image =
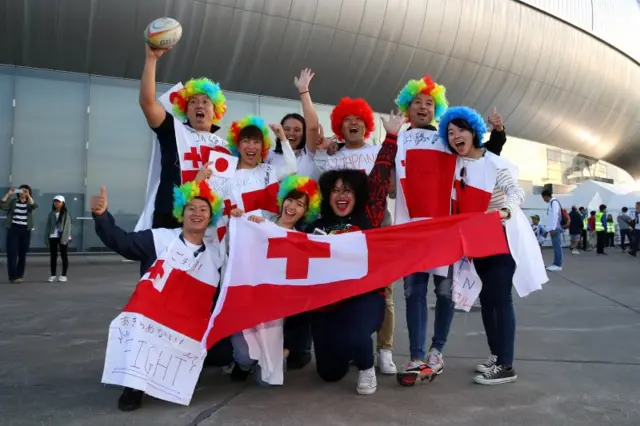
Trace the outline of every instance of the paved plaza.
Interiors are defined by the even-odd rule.
[[[2,259],[0,298],[0,426],[58,425],[62,426],[193,425],[471,425],[478,426],[517,425],[640,425],[640,261],[613,249],[609,256],[598,257],[593,253],[566,257],[565,270],[551,275],[551,280],[542,291],[516,301],[518,322],[515,365],[520,379],[512,384],[491,387],[472,384],[473,366],[487,357],[487,347],[479,312],[457,313],[445,352],[446,372],[431,384],[406,389],[398,386],[394,377],[378,376],[378,392],[372,396],[360,396],[355,393],[356,369],[345,379],[335,384],[322,383],[311,364],[303,370],[289,372],[281,388],[263,389],[248,383],[234,383],[218,369],[205,369],[190,407],[185,407],[147,398],[142,409],[131,413],[120,413],[115,405],[121,389],[100,384],[108,325],[130,296],[138,277],[138,264],[121,262],[116,256],[72,257],[68,283],[46,283],[48,259],[35,257],[28,260],[26,283],[21,285],[6,284],[6,269]],[[408,359],[408,340],[401,283],[396,284],[396,338],[395,361],[399,366]]]

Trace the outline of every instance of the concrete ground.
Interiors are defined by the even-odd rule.
[[[29,258],[27,283],[21,285],[1,284],[0,294],[0,426],[37,425],[92,426],[135,425],[384,425],[640,425],[640,261],[613,249],[608,257],[597,257],[592,253],[566,257],[564,272],[551,273],[551,282],[540,292],[516,301],[518,322],[516,356],[518,382],[489,388],[472,384],[473,367],[488,354],[479,312],[457,313],[446,350],[446,372],[431,384],[406,389],[397,385],[394,377],[378,376],[378,392],[372,396],[358,396],[355,391],[356,371],[335,385],[324,383],[316,376],[313,365],[287,374],[283,388],[261,389],[252,385],[232,383],[219,369],[205,369],[190,407],[184,407],[147,398],[142,409],[132,413],[122,413],[115,408],[120,389],[100,385],[108,324],[125,303],[136,281],[138,266],[112,257],[72,258],[68,283],[45,283],[48,273],[45,258]],[[396,285],[396,362],[399,366],[408,358],[408,342],[401,285]]]

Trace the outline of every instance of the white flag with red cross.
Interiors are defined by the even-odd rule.
[[[381,288],[404,276],[445,264],[452,264],[464,256],[480,257],[509,252],[498,213],[459,215],[384,228],[336,235],[312,235],[283,229],[270,222],[256,224],[244,218],[232,218],[230,222],[230,250],[227,268],[218,301],[207,332],[206,343],[208,347],[225,337],[256,325],[325,306],[341,300]]]

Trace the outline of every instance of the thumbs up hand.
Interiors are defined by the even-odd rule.
[[[496,107],[495,106],[491,114],[489,115],[488,120],[489,124],[496,130],[500,132],[504,131],[504,124],[502,118],[498,112]]]
[[[103,184],[100,189],[100,194],[92,197],[90,202],[90,206],[93,213],[98,216],[102,215],[106,212],[107,208],[107,193],[106,188]]]

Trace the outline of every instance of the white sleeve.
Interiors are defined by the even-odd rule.
[[[560,212],[560,204],[558,200],[552,199],[550,202],[550,210],[551,212],[548,218],[548,230],[553,230],[557,229],[558,225],[558,220]]]
[[[283,153],[284,165],[276,168],[277,180],[280,181],[286,177],[297,172],[297,159],[293,150],[290,145],[289,140],[282,140],[281,143]]]
[[[521,188],[508,169],[499,169],[497,175],[496,186],[505,192],[506,198],[504,207],[508,208],[510,212],[514,212],[524,203],[525,193],[523,189]]]

